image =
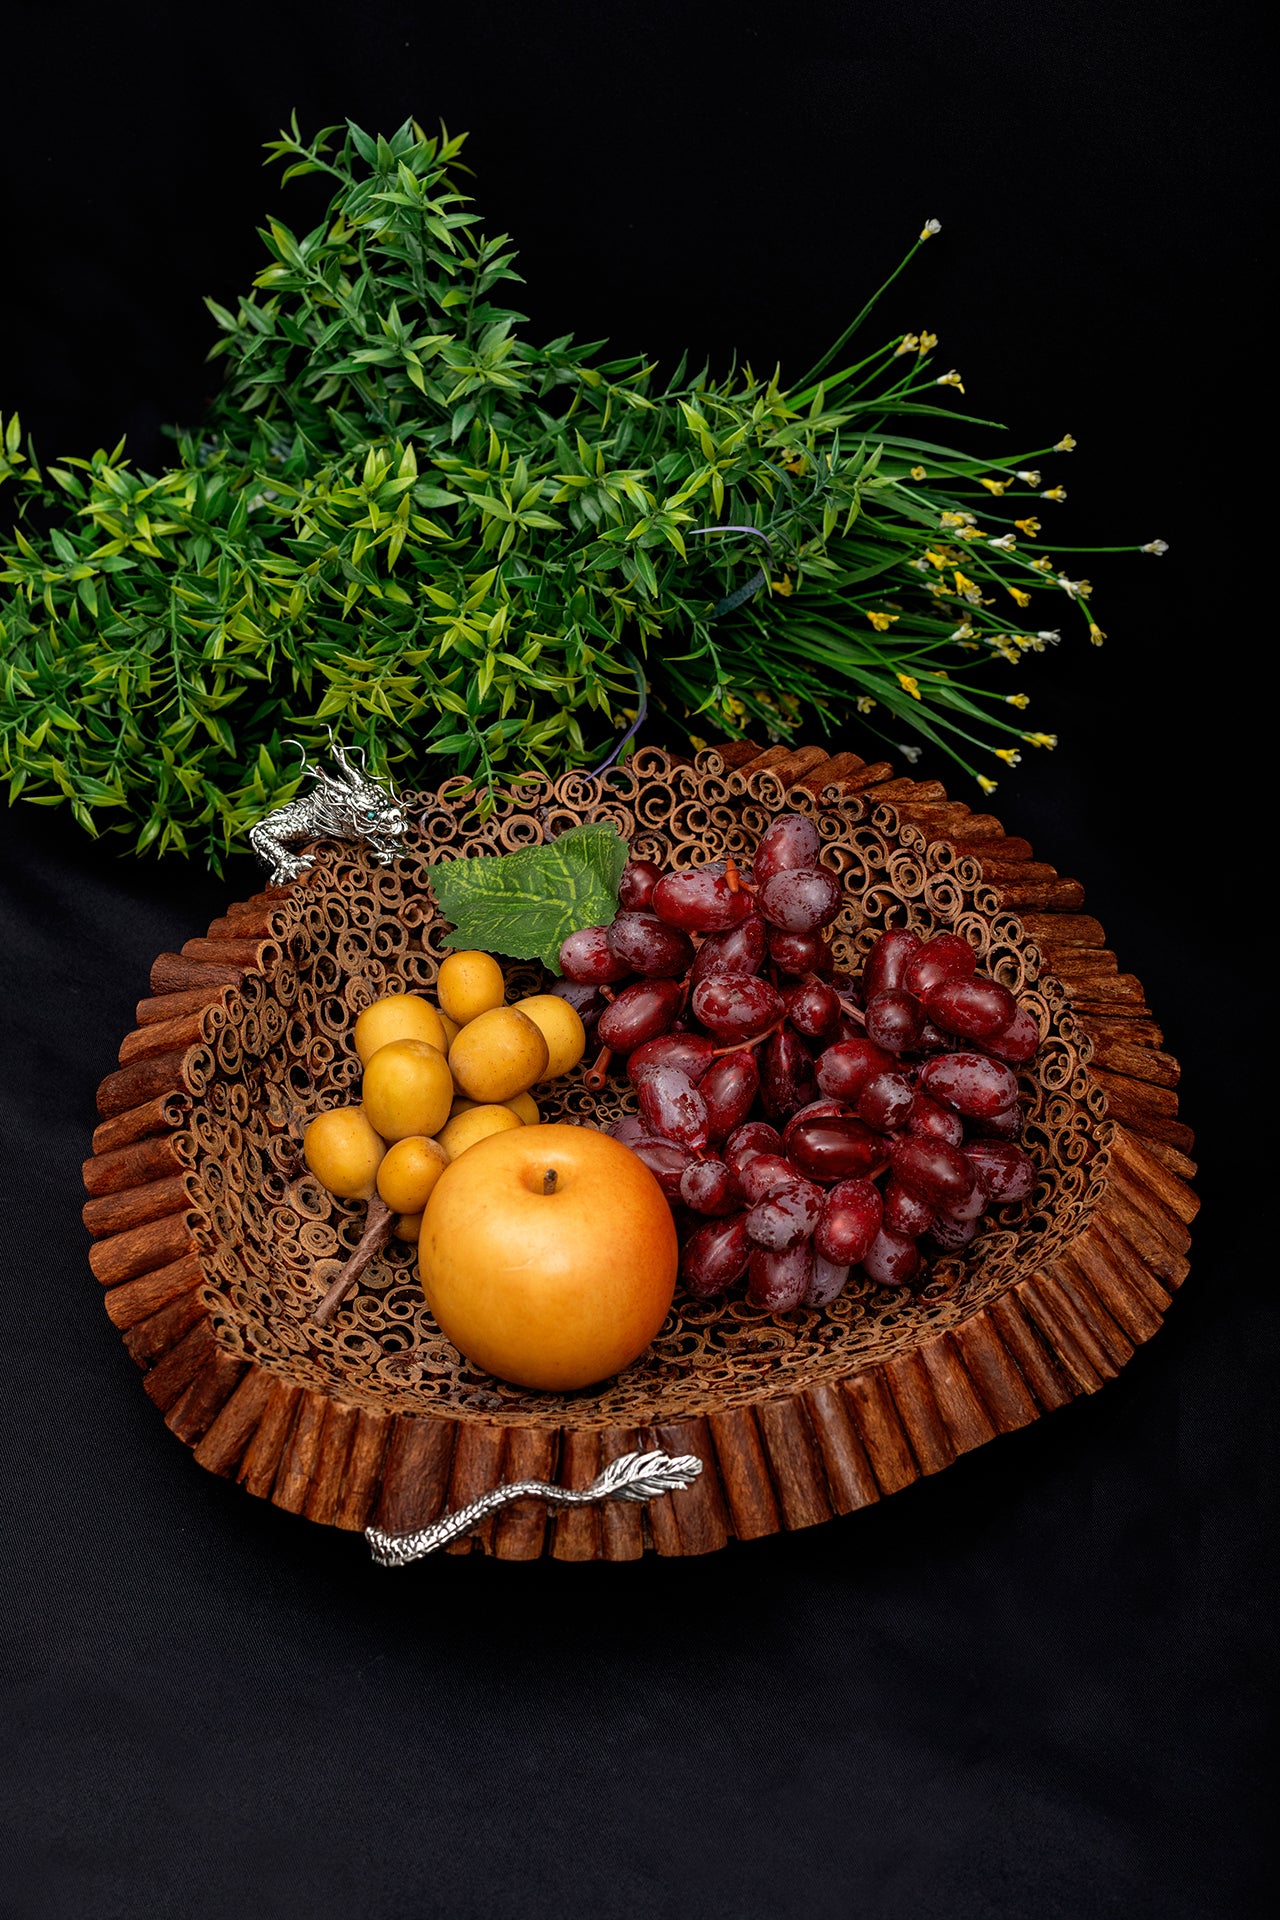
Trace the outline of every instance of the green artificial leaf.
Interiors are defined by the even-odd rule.
[[[610,823],[589,823],[570,829],[547,844],[504,855],[454,859],[436,863],[430,870],[431,885],[442,914],[454,925],[444,944],[461,949],[478,949],[522,959],[537,958],[553,973],[559,973],[559,949],[568,934],[585,927],[611,923],[617,911],[617,886],[628,855],[627,843]]]

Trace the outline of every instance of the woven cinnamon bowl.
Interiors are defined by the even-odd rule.
[[[638,1447],[699,1455],[705,1468],[691,1488],[643,1507],[620,1503],[553,1514],[532,1500],[513,1505],[450,1550],[580,1559],[690,1554],[844,1514],[946,1466],[960,1453],[1101,1386],[1157,1328],[1187,1268],[1191,1136],[1176,1116],[1176,1072],[1135,978],[1120,972],[1077,882],[1061,879],[991,818],[853,755],[738,744],[687,762],[648,748],[599,781],[577,774],[523,785],[482,824],[460,780],[407,799],[414,823],[407,855],[382,868],[353,845],[322,844],[304,881],[235,905],[179,955],[163,954],[98,1103],[103,1116],[85,1172],[91,1265],[155,1404],[202,1465],[293,1512],[342,1528],[416,1529],[506,1480],[538,1478],[585,1486],[609,1460]],[[961,933],[1039,1023],[1043,1044],[1021,1083],[1038,1183],[1026,1204],[997,1211],[964,1255],[939,1258],[918,1293],[853,1284],[829,1307],[768,1315],[739,1298],[697,1303],[681,1294],[649,1352],[615,1379],[571,1395],[520,1390],[473,1369],[443,1337],[425,1306],[411,1247],[391,1244],[326,1328],[309,1313],[361,1231],[363,1209],[324,1192],[300,1160],[301,1129],[318,1110],[352,1101],[361,1072],[351,1033],[358,1011],[389,988],[431,989],[446,948],[427,881],[435,859],[529,846],[588,818],[612,820],[639,856],[679,867],[731,853],[747,859],[772,816],[789,807],[812,814],[846,897],[835,935],[838,965],[851,969],[886,926]],[[593,1096],[578,1072],[542,1101],[545,1118],[606,1126],[630,1107],[631,1090],[619,1081]],[[512,963],[511,993],[535,990],[541,969]]]

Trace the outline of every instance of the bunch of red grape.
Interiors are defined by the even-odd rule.
[[[1040,1040],[1036,1023],[1001,984],[976,976],[976,953],[962,937],[890,931],[876,939],[859,980],[837,973],[825,933],[842,906],[839,881],[819,860],[821,837],[808,817],[786,813],[770,824],[745,872],[729,860],[665,875],[651,862],[632,860],[623,872],[615,922],[573,933],[563,942],[558,992],[574,1004],[603,1048],[589,1079],[602,1086],[612,1054],[624,1055],[640,1109],[611,1130],[649,1166],[673,1207],[681,1236],[683,1285],[697,1298],[717,1296],[746,1274],[748,1300],[773,1312],[830,1302],[857,1268],[882,1287],[918,1284],[923,1275],[922,1238],[947,1251],[968,1245],[987,1206],[1023,1200],[1035,1184],[1032,1162],[1016,1142],[1022,1126],[1014,1068],[1032,1059]]]

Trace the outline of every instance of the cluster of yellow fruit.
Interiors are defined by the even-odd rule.
[[[586,1034],[577,1010],[555,994],[536,994],[508,1007],[503,972],[491,954],[471,950],[450,955],[441,964],[437,982],[438,1007],[414,994],[388,994],[358,1015],[353,1038],[364,1069],[361,1105],[323,1112],[308,1125],[303,1146],[307,1165],[328,1191],[342,1198],[370,1200],[375,1192],[397,1216],[396,1236],[416,1243],[427,1199],[445,1167],[481,1140],[501,1131],[539,1123],[540,1113],[529,1089],[573,1070],[585,1052]]]

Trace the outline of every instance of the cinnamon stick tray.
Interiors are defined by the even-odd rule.
[[[305,880],[234,905],[179,954],[162,954],[98,1101],[101,1119],[85,1169],[91,1268],[156,1407],[201,1465],[326,1526],[411,1531],[502,1482],[530,1477],[584,1487],[609,1460],[637,1448],[699,1455],[705,1468],[693,1486],[645,1507],[616,1503],[555,1514],[522,1500],[448,1550],[575,1560],[694,1554],[853,1511],[1104,1384],[1156,1330],[1188,1268],[1192,1136],[1177,1115],[1177,1069],[1135,976],[1121,972],[1078,882],[1060,877],[994,819],[854,754],[734,744],[687,761],[647,748],[597,782],[576,773],[522,788],[479,825],[458,780],[406,800],[414,823],[409,854],[382,868],[349,844],[321,843]],[[1026,1204],[998,1211],[963,1256],[941,1257],[918,1295],[851,1287],[830,1306],[769,1316],[740,1301],[677,1302],[650,1352],[618,1378],[571,1396],[524,1391],[473,1370],[441,1336],[425,1307],[409,1246],[391,1245],[329,1327],[315,1327],[308,1312],[360,1234],[360,1208],[325,1194],[300,1161],[301,1126],[359,1079],[350,1030],[360,1009],[393,985],[430,990],[444,950],[426,879],[430,861],[476,846],[510,852],[590,818],[611,818],[641,856],[676,865],[750,851],[777,811],[811,812],[850,901],[836,928],[838,962],[849,968],[886,925],[960,933],[1039,1021],[1044,1043],[1022,1080],[1038,1183]],[[627,1108],[627,1088],[591,1095],[576,1076],[556,1085],[545,1117],[608,1124]],[[541,971],[512,964],[511,991],[532,991]]]

